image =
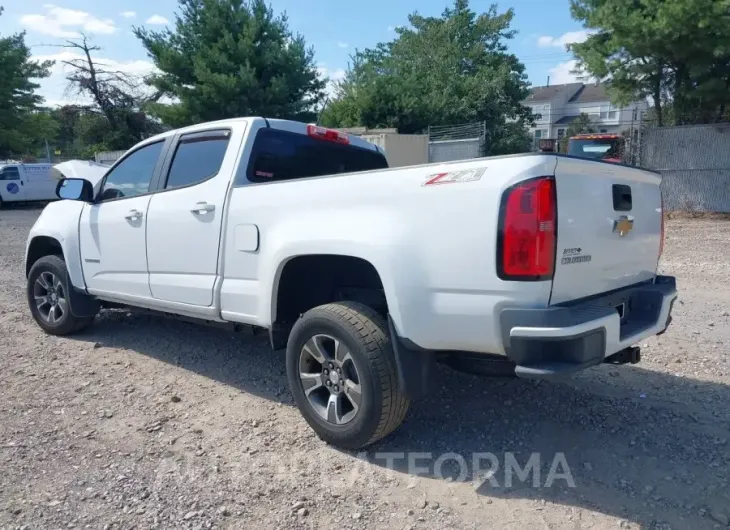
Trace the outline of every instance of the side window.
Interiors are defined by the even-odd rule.
[[[147,193],[153,176],[154,170],[160,156],[164,142],[160,141],[143,147],[128,156],[106,175],[100,197],[101,201],[120,198],[128,198]]]
[[[15,167],[6,167],[0,171],[0,180],[20,180],[19,170]]]
[[[230,134],[228,131],[215,131],[217,132],[196,134],[182,137],[176,149],[169,172],[165,189],[177,188],[192,185],[206,180],[216,175],[220,169],[228,146]]]
[[[258,130],[247,170],[247,177],[250,182],[258,183],[338,174],[387,168],[387,161],[384,155],[374,150],[370,150],[350,145],[345,145],[318,139],[305,135],[268,128]],[[239,176],[237,184],[242,184]]]

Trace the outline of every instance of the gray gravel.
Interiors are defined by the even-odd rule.
[[[441,369],[434,395],[414,404],[408,419],[398,432],[364,454],[350,454],[327,446],[315,437],[292,404],[286,384],[283,353],[269,350],[265,336],[247,336],[125,311],[104,311],[91,331],[64,340],[44,335],[29,316],[24,297],[23,253],[26,237],[39,209],[0,210],[0,528],[459,528],[726,528],[730,514],[730,297],[729,222],[698,220],[669,220],[667,246],[661,269],[678,277],[681,291],[670,331],[643,344],[643,361],[636,366],[594,368],[563,384],[472,377]],[[534,452],[539,452],[540,488],[515,476],[508,488],[505,471],[508,453],[522,466]],[[474,474],[473,454],[491,452],[501,464],[494,485]],[[575,487],[560,479],[544,487],[557,453],[563,454]],[[408,454],[425,470],[409,473]],[[388,463],[383,453],[404,453]],[[469,463],[460,474],[459,456]]]

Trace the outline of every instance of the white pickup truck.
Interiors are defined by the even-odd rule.
[[[410,401],[427,391],[436,360],[470,371],[536,378],[559,377],[604,362],[638,362],[637,341],[666,331],[677,293],[674,278],[655,274],[663,243],[663,217],[659,176],[646,170],[552,154],[539,153],[390,169],[377,146],[333,130],[283,120],[243,118],[191,126],[145,140],[126,153],[95,187],[83,179],[63,179],[58,186],[60,201],[47,205],[29,234],[26,259],[27,295],[31,313],[42,329],[57,336],[78,332],[90,325],[100,308],[122,304],[239,328],[245,325],[268,329],[273,349],[286,348],[287,374],[293,396],[305,419],[323,440],[345,448],[361,448],[391,433],[404,420]]]

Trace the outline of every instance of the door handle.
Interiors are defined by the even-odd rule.
[[[141,218],[143,214],[139,211],[135,209],[133,209],[129,211],[127,215],[125,215],[125,219],[130,220],[137,220]]]
[[[192,213],[199,214],[204,214],[215,210],[215,205],[204,202],[197,202],[195,207],[190,210]]]

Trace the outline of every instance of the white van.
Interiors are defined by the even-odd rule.
[[[21,164],[11,163],[4,165],[0,165],[0,205],[3,203],[29,201],[45,201],[57,199],[55,191],[59,180],[52,175],[52,164]]]

